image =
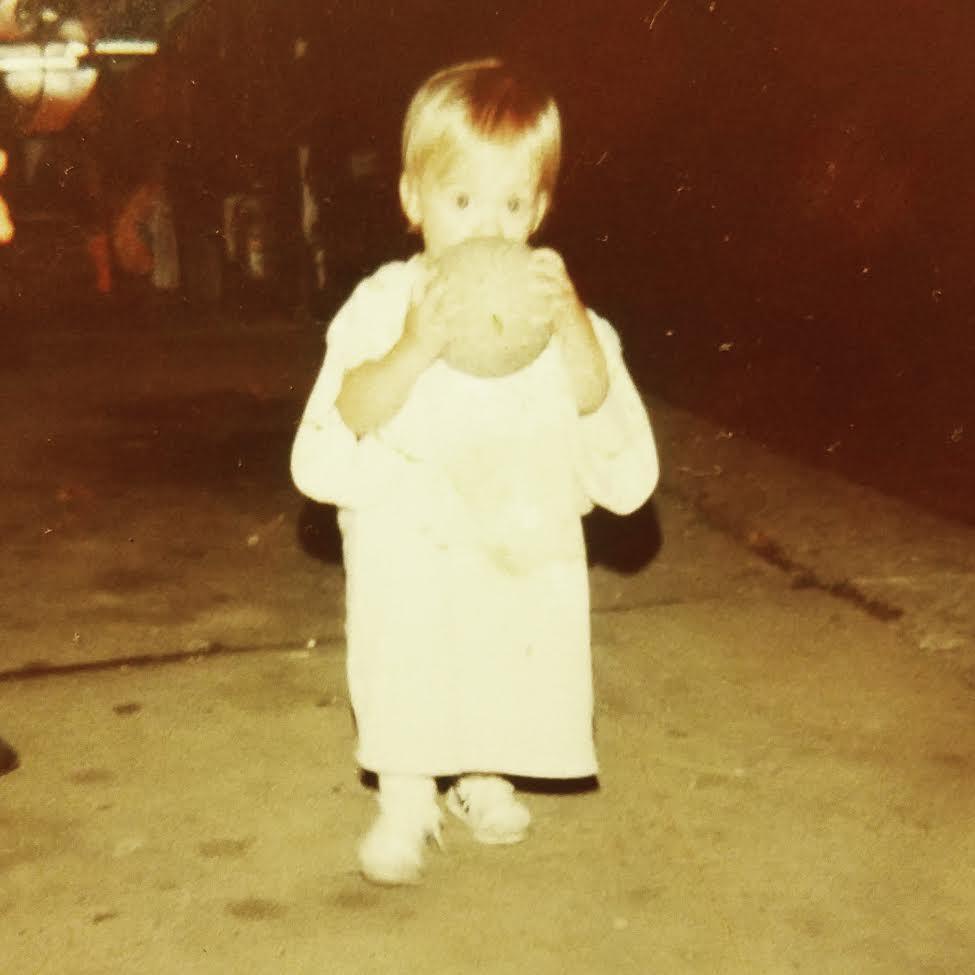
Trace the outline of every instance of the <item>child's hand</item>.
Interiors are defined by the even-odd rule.
[[[447,320],[444,310],[443,287],[428,266],[424,265],[414,288],[399,341],[381,358],[364,361],[344,374],[336,405],[345,424],[359,437],[373,432],[391,419],[404,405],[420,375],[442,354],[447,342]]]
[[[440,357],[449,339],[449,308],[446,302],[446,289],[442,281],[438,279],[436,270],[424,264],[422,273],[414,287],[406,316],[401,342],[409,346],[411,350],[420,354],[421,358],[431,363]]]
[[[553,311],[553,329],[557,333],[573,327],[590,330],[591,326],[585,309],[568,274],[563,260],[557,252],[549,248],[541,248],[534,251],[532,256],[538,272],[538,281],[540,289],[550,303]]]
[[[569,373],[579,412],[584,415],[595,411],[605,399],[609,388],[608,367],[588,313],[578,296],[560,256],[554,250],[543,248],[534,252],[533,258],[538,268],[539,283],[553,304],[553,331],[561,340],[562,355]]]

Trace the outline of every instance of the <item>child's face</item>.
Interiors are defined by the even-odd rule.
[[[539,189],[535,170],[525,152],[517,147],[498,145],[478,140],[465,147],[444,168],[433,170],[430,166],[417,181],[404,174],[400,186],[401,201],[407,217],[422,232],[426,252],[434,257],[453,245],[474,237],[499,237],[524,243],[539,225],[548,205],[547,195]]]

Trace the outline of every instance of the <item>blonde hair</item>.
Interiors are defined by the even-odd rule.
[[[558,108],[552,96],[515,75],[498,59],[490,58],[455,65],[439,71],[422,84],[411,100],[404,123],[402,145],[403,172],[411,179],[419,179],[428,166],[445,164],[473,138],[526,149],[536,169],[540,189],[551,197],[556,183],[561,155],[561,123]]]

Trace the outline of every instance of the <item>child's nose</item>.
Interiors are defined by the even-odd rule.
[[[502,227],[500,219],[497,214],[492,213],[482,214],[476,229],[478,236],[489,237],[501,236],[502,232]]]

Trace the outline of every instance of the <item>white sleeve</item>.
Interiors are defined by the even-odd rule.
[[[647,410],[623,360],[620,340],[616,332],[606,321],[590,311],[590,318],[606,359],[609,375],[609,391],[603,403],[595,412],[580,418],[582,446],[581,475],[583,487],[591,502],[620,515],[629,514],[641,507],[651,496],[659,477],[658,457]]]
[[[291,455],[291,472],[294,483],[302,493],[315,500],[347,508],[363,507],[382,497],[383,487],[395,478],[404,461],[370,434],[359,439],[343,421],[335,404],[345,373],[364,361],[380,358],[393,346],[400,336],[410,291],[411,276],[402,263],[386,266],[360,284],[336,315],[328,329],[324,362],[310,395],[298,428]]]

